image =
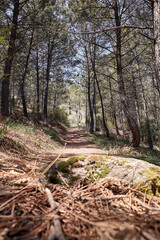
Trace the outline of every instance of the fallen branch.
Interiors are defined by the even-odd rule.
[[[65,237],[62,230],[60,221],[58,216],[55,210],[55,203],[52,195],[49,189],[47,188],[45,189],[48,199],[48,200],[50,204],[53,216],[53,221],[54,225],[51,225],[50,228],[50,233],[48,239],[49,240],[57,239],[60,240],[65,240]]]
[[[63,153],[63,150],[56,158],[56,159],[51,162],[44,170],[42,173],[44,174],[48,172],[48,171],[60,157]],[[63,149],[64,150],[66,146],[66,142]]]

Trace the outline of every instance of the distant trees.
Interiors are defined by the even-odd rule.
[[[23,115],[28,118],[32,112],[37,116],[46,118],[53,110],[62,106],[70,113],[74,108],[77,117],[85,114],[86,123],[92,134],[98,129],[102,129],[108,138],[113,132],[118,135],[122,135],[127,138],[132,136],[133,147],[139,147],[140,141],[146,141],[151,149],[156,141],[160,138],[158,131],[160,124],[159,114],[160,72],[160,21],[160,4],[158,0],[133,0],[106,0],[102,1],[96,0],[71,1],[33,0],[22,1],[18,0],[8,0],[0,2],[0,16],[1,20],[0,29],[0,52],[4,54],[0,57],[1,65],[0,71],[2,88],[1,97],[1,107],[2,115],[8,116],[10,111],[17,107],[23,110]],[[71,87],[73,83],[80,87],[80,92]],[[76,97],[71,96],[78,93]],[[81,95],[84,103],[80,99]]]
[[[106,0],[102,2],[98,1],[80,1],[74,5],[70,0],[70,6],[72,9],[74,17],[74,28],[70,27],[74,37],[76,35],[82,36],[85,45],[93,49],[96,45],[96,63],[98,71],[95,71],[94,58],[92,53],[90,59],[86,53],[87,75],[90,83],[94,79],[99,79],[103,83],[97,87],[104,111],[102,111],[102,117],[105,121],[109,113],[106,107],[108,104],[108,98],[111,98],[112,105],[110,106],[113,118],[110,119],[115,126],[117,135],[121,133],[119,127],[127,132],[129,128],[132,133],[133,147],[139,147],[140,139],[146,138],[151,149],[153,148],[153,143],[152,128],[154,123],[158,129],[159,124],[153,122],[153,117],[157,117],[157,113],[153,116],[152,112],[152,103],[159,112],[159,108],[154,98],[149,99],[147,93],[154,91],[159,87],[158,67],[160,66],[158,56],[158,50],[155,50],[156,62],[154,72],[154,65],[152,60],[154,56],[153,49],[153,38],[152,34],[153,30],[152,13],[151,3],[154,10],[154,32],[158,33],[158,26],[159,18],[157,17],[159,1],[134,1],[116,0],[114,1]],[[88,104],[90,111],[90,131],[93,132],[94,119],[93,114],[94,110],[90,95],[94,95],[94,87],[88,89]],[[155,45],[155,49],[157,49],[159,39],[157,34]],[[143,59],[139,64],[137,69],[137,62],[139,58]],[[119,96],[115,101],[114,96],[119,91]],[[99,38],[99,42],[94,42],[95,36]],[[90,37],[83,38],[86,34]],[[118,109],[116,104],[120,104]],[[87,54],[88,49],[84,50]],[[155,83],[155,78],[157,79]],[[150,66],[148,67],[149,62]],[[157,92],[156,97],[157,100]]]

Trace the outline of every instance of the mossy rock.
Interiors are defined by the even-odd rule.
[[[51,174],[47,175],[46,176],[48,181],[54,184],[61,184],[62,183],[60,177],[59,179],[57,170],[53,170]]]

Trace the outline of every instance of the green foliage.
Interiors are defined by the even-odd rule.
[[[15,130],[19,130],[24,133],[29,134],[36,130],[35,126],[29,126],[26,124],[25,124],[18,122],[10,122],[9,126],[10,128]]]
[[[151,150],[145,145],[141,145],[139,149],[138,150],[134,150],[131,146],[130,148],[130,143],[122,138],[115,138],[113,137],[108,139],[105,135],[97,134],[93,134],[91,140],[94,142],[98,145],[105,148],[109,153],[111,155],[117,155],[130,157],[144,160],[151,163],[156,164],[158,165],[160,160],[160,151],[156,150]],[[126,147],[127,151],[125,149]]]
[[[70,124],[68,119],[68,115],[63,108],[55,108],[49,116],[49,117],[53,119],[53,121],[58,121],[64,124],[69,127]]]
[[[59,132],[52,128],[46,127],[42,127],[43,130],[45,134],[50,136],[52,140],[54,140],[60,143],[60,144],[64,144],[63,143],[59,136]]]

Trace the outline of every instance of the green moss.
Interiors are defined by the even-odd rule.
[[[60,161],[58,164],[58,168],[57,166],[58,171],[62,172],[63,173],[70,173],[70,168],[74,167],[78,167],[83,166],[79,164],[78,163],[79,160],[83,160],[87,157],[85,156],[76,156],[74,157],[69,158],[67,161]],[[75,163],[77,163],[78,165],[75,166]]]
[[[150,179],[152,177],[153,178],[157,176],[158,175],[160,174],[155,171],[154,169],[154,172],[152,166],[151,168],[144,170],[141,172],[147,174]]]
[[[63,173],[70,173],[69,167],[70,165],[68,161],[61,161],[63,162],[59,162],[57,167],[58,171],[59,171]]]
[[[52,172],[53,173],[48,176],[49,175],[45,175],[47,176],[47,180],[52,183],[55,184],[61,184],[61,181],[58,176],[57,170],[53,170]]]
[[[150,170],[154,172],[155,173],[160,174],[160,169],[157,167],[150,167]]]
[[[108,165],[103,165],[103,167],[102,168],[98,170],[96,169],[97,170],[93,169],[92,172],[92,174],[89,176],[92,178],[92,175],[93,174],[96,179],[101,178],[105,178],[108,174],[110,171],[108,167]]]
[[[90,166],[86,166],[85,168],[88,172],[89,170],[90,172],[91,168]]]
[[[80,179],[80,178],[79,174],[78,176],[70,176],[68,184],[71,186],[73,186],[76,181]]]
[[[132,166],[128,165],[126,165],[125,168],[130,169],[128,168],[132,168]]]
[[[120,166],[123,166],[127,161],[126,160],[122,160],[122,161],[117,160],[117,164]]]
[[[76,162],[72,165],[74,168],[79,168],[84,166],[80,163],[78,162]]]
[[[72,164],[79,161],[80,159],[80,161],[84,161],[86,159],[87,155],[82,155],[80,156],[75,156],[68,159],[68,160],[70,163],[71,164]]]
[[[152,189],[151,188],[148,184],[144,183],[141,183],[138,188],[138,190],[142,192],[143,193],[145,193],[149,195],[153,195]]]
[[[159,197],[160,197],[160,176],[157,176],[153,178],[141,183],[132,185],[133,188],[137,188],[140,191],[144,193],[148,193],[147,194],[152,196],[155,195]]]

